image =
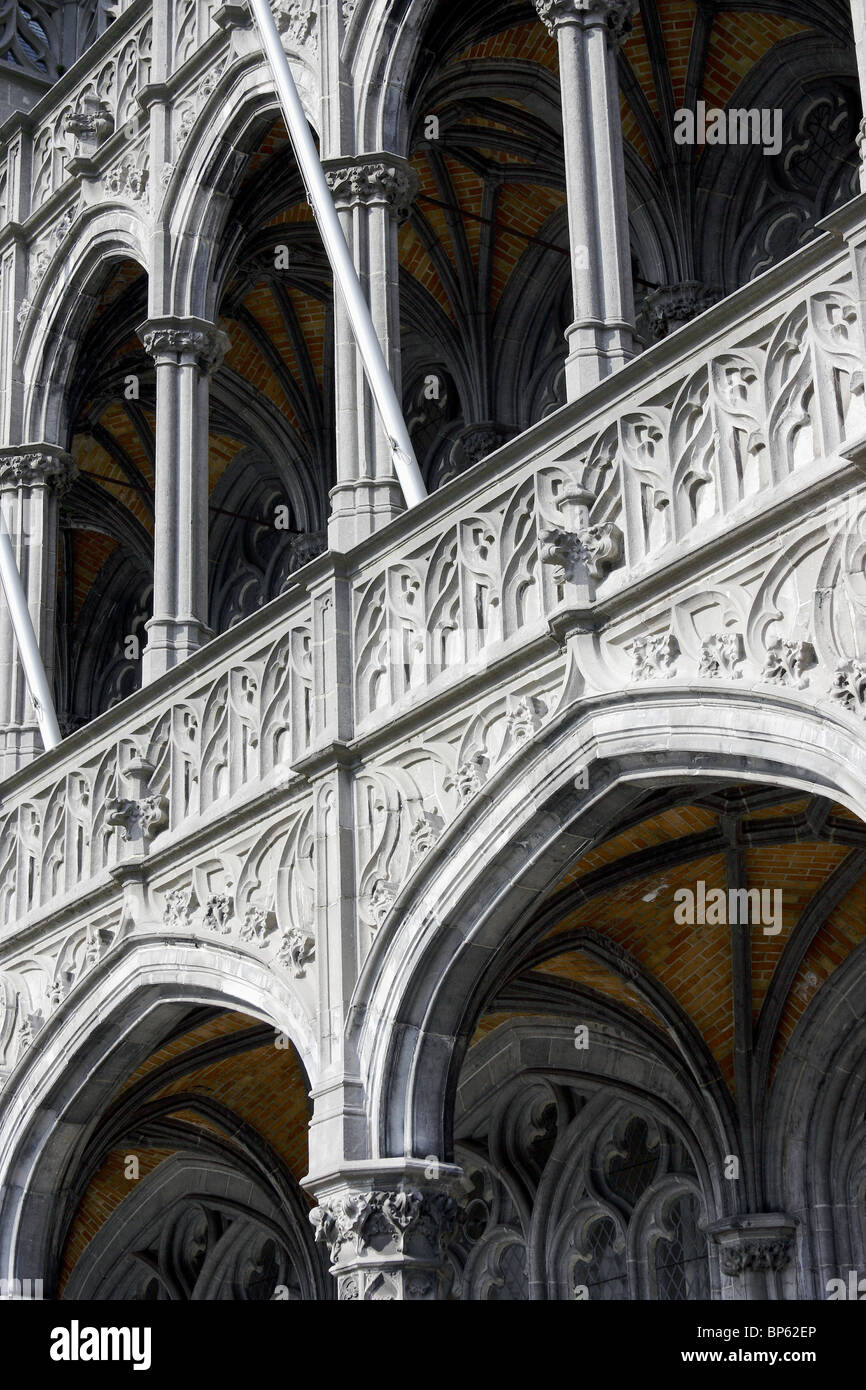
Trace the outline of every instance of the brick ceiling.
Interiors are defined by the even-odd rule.
[[[599,997],[664,1029],[672,1020],[658,1004],[665,998],[696,1028],[730,1088],[734,1088],[735,1009],[732,988],[732,934],[742,928],[719,925],[680,925],[674,920],[676,891],[705,882],[706,890],[740,888],[782,891],[782,931],[767,935],[760,924],[750,926],[751,1026],[769,1057],[769,1079],[810,1000],[866,935],[866,829],[849,811],[816,798],[793,798],[790,791],[745,787],[677,800],[613,835],[587,854],[563,879],[538,918],[545,925],[510,978],[501,985],[480,1023],[476,1039],[514,1014],[561,1012],[580,1017],[580,999]],[[553,979],[567,985],[553,1009],[536,991]],[[851,884],[841,895],[832,890],[842,870],[855,870]],[[779,990],[780,967],[792,972],[790,985]],[[731,863],[741,866],[734,882]]]

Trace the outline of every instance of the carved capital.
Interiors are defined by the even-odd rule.
[[[637,8],[637,0],[533,0],[536,10],[549,32],[554,35],[564,25],[583,26],[594,23],[603,23],[607,25],[609,40],[613,44],[622,43],[631,31],[633,17]]]
[[[16,446],[0,449],[0,490],[22,487],[51,487],[60,497],[69,490],[77,475],[77,469],[70,455],[55,446],[42,444]]]
[[[327,1245],[342,1301],[395,1300],[435,1300],[440,1292],[442,1255],[456,1229],[458,1210],[454,1198],[445,1190],[401,1189],[391,1190],[346,1190],[320,1199],[319,1206],[310,1213],[316,1241]]]
[[[707,1231],[720,1248],[720,1262],[723,1273],[731,1277],[737,1277],[752,1273],[782,1272],[791,1262],[796,1224],[793,1219],[783,1214],[773,1213],[727,1218],[710,1226]]]
[[[384,205],[397,221],[404,221],[408,216],[418,190],[418,176],[405,161],[389,155],[373,155],[346,162],[334,161],[325,166],[327,181],[338,207]]]
[[[184,356],[192,356],[203,373],[210,374],[216,370],[231,346],[229,337],[214,325],[198,319],[165,318],[146,322],[138,330],[138,335],[148,355],[158,364],[169,362],[178,366]]]

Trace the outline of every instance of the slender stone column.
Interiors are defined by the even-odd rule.
[[[58,528],[58,498],[76,476],[72,458],[57,446],[41,443],[0,448],[0,499],[4,521],[13,546],[49,683],[54,671]],[[0,771],[6,776],[44,750],[7,607],[0,598]]]
[[[350,1175],[318,1190],[319,1205],[310,1214],[317,1240],[326,1243],[331,1259],[331,1271],[337,1282],[340,1301],[438,1301],[448,1297],[449,1283],[445,1250],[457,1226],[457,1204],[445,1180],[424,1181],[424,1165],[410,1163],[403,1177],[393,1171],[368,1176]],[[409,1170],[418,1168],[417,1177]]]
[[[417,177],[407,162],[391,154],[371,154],[354,159],[325,161],[325,168],[343,228],[370,305],[373,320],[399,396],[400,392],[400,347],[398,225],[406,217],[417,190]],[[332,493],[332,514],[329,529],[329,548],[344,550],[371,534],[403,510],[402,494],[393,472],[390,447],[376,415],[346,311],[338,291],[335,306],[337,484]]]
[[[550,33],[558,39],[575,320],[568,331],[569,355],[565,367],[568,399],[575,399],[634,356],[634,309],[616,51],[628,31],[637,0],[534,0],[535,7]]]
[[[143,677],[145,684],[182,662],[213,635],[208,626],[208,445],[209,379],[229,345],[228,337],[212,324],[195,318],[165,318],[148,321],[138,331],[147,353],[154,358],[156,374],[156,473],[154,571],[154,613],[147,625],[149,640],[143,656]]]
[[[850,0],[853,27],[862,103],[866,113],[866,0]],[[866,114],[861,123],[858,138],[858,145],[861,157],[860,176],[861,191],[866,191]]]

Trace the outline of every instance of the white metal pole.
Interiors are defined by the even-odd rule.
[[[389,440],[396,474],[408,508],[417,505],[427,494],[398,398],[336,210],[268,0],[249,0],[283,108],[296,157],[307,186],[308,194],[332,268],[335,282],[343,297],[373,397]]]
[[[58,745],[61,738],[52,696],[11,543],[0,508],[0,580],[4,591],[44,746],[48,750]]]

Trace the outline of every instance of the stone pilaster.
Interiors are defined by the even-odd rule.
[[[370,306],[371,315],[399,396],[401,388],[399,298],[398,224],[407,217],[417,190],[417,177],[407,162],[391,154],[369,154],[349,160],[337,159],[325,161],[325,172],[350,249]],[[337,484],[333,492],[329,540],[330,549],[345,550],[381,527],[403,510],[402,494],[393,472],[390,446],[376,414],[346,311],[338,292],[335,309]]]
[[[148,321],[138,331],[147,352],[154,360],[156,376],[156,465],[154,571],[154,613],[147,625],[149,640],[143,656],[143,678],[146,683],[182,662],[213,635],[208,627],[208,448],[209,380],[230,345],[227,336],[210,323],[194,318],[165,318]]]
[[[567,398],[574,400],[634,356],[634,309],[616,52],[629,30],[637,0],[533,0],[539,15],[558,43],[575,319],[567,334],[570,349],[566,367]]]
[[[751,1300],[794,1298],[800,1296],[795,1286],[796,1270],[794,1260],[796,1221],[788,1215],[777,1213],[755,1213],[726,1218],[708,1226],[708,1233],[718,1248],[721,1273],[733,1281],[733,1298]]]
[[[327,1245],[340,1301],[438,1301],[448,1297],[449,1281],[445,1251],[457,1225],[457,1204],[444,1181],[433,1183],[418,1182],[408,1172],[403,1181],[395,1182],[393,1173],[381,1176],[389,1184],[341,1182],[319,1193],[319,1205],[310,1214],[317,1240]],[[420,1177],[424,1165],[417,1165]]]
[[[57,581],[58,499],[75,478],[75,466],[70,456],[54,445],[41,443],[0,448],[0,502],[7,531],[10,537],[49,681],[53,678]],[[6,603],[0,600],[0,771],[6,776],[44,750]]]

